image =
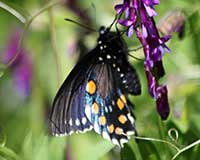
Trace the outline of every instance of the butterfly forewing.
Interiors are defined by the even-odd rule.
[[[105,138],[122,147],[123,143],[127,142],[131,135],[135,133],[135,128],[134,117],[132,111],[132,105],[128,99],[128,94],[138,95],[141,91],[141,86],[136,71],[129,63],[127,59],[127,50],[125,45],[119,34],[105,29],[100,31],[100,36],[96,47],[90,52],[76,65],[63,84],[57,94],[53,104],[53,108],[51,116],[51,127],[52,133],[56,135],[69,134],[76,132],[84,132],[93,128],[96,132],[100,134]]]
[[[54,100],[50,120],[51,118],[51,132],[55,135],[61,135],[70,134],[78,131],[83,132],[87,130],[92,129],[92,126],[85,115],[84,112],[85,104],[84,106],[85,88],[88,71],[89,73],[94,63],[88,63],[90,62],[93,55],[93,51],[92,51],[81,60],[74,68],[64,82],[58,92]]]

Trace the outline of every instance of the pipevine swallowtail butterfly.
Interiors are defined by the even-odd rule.
[[[110,31],[110,28],[100,27],[99,34],[96,47],[87,54],[77,63],[64,82],[58,92],[54,100],[50,120],[51,118],[51,131],[55,136],[70,135],[73,133],[83,133],[92,129],[99,134],[101,134],[103,138],[110,140],[112,143],[123,147],[123,144],[127,142],[131,135],[135,133],[135,119],[132,111],[133,105],[128,98],[128,94],[139,95],[141,92],[141,87],[139,79],[135,70],[128,61],[128,51],[126,45],[121,36],[119,31],[116,32]]]

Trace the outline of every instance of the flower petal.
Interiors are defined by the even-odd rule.
[[[167,87],[165,86],[159,86],[159,88],[158,86],[156,90],[157,96],[156,102],[157,106],[157,110],[163,120],[167,119],[168,116],[170,111],[169,106],[167,92]]]

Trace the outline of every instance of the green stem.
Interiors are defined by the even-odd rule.
[[[54,6],[63,3],[60,1],[53,1],[55,2],[50,2],[43,7],[37,12],[29,18],[29,23],[30,23],[38,16],[45,11]]]
[[[147,137],[143,137],[135,136],[135,139],[143,140],[147,141],[151,141],[164,143],[169,145],[175,149],[177,150],[178,153],[180,149],[175,145],[172,143],[164,140],[152,138]]]
[[[171,160],[175,160],[180,154],[193,147],[196,145],[200,144],[200,139],[187,146],[180,150],[175,154]]]
[[[55,1],[57,2],[51,2],[49,3],[43,7],[37,12],[33,15],[29,17],[29,18],[25,24],[25,27],[21,37],[20,40],[17,50],[17,51],[14,57],[10,60],[6,66],[5,70],[6,69],[9,68],[16,59],[18,56],[22,47],[23,42],[27,31],[28,30],[30,25],[34,19],[49,8],[56,5],[62,3],[59,1]]]
[[[53,50],[55,62],[56,67],[57,81],[59,87],[60,84],[61,77],[60,75],[60,71],[61,71],[58,58],[58,51],[56,43],[56,37],[55,26],[54,19],[53,15],[52,8],[49,8],[48,10],[48,14],[50,23],[49,27],[51,39],[51,42]]]
[[[25,24],[27,20],[26,19],[24,16],[17,11],[6,4],[0,1],[0,7],[7,11],[13,15],[19,20],[23,23]]]

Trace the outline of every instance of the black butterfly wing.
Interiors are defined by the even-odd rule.
[[[130,65],[128,61],[123,61],[121,65],[121,72],[118,77],[120,77],[120,78],[122,82],[122,87],[124,91],[124,92],[129,93],[135,95],[140,95],[141,93],[141,86],[140,81],[137,74],[135,69]]]
[[[87,76],[95,63],[95,58],[93,58],[95,50],[93,50],[89,53],[75,66],[66,79],[59,90],[54,100],[53,105],[52,111],[50,117],[51,123],[50,125],[51,131],[53,135],[60,135],[71,134],[74,132],[83,132],[92,129],[92,126],[85,115],[84,110],[85,104],[84,106],[85,88],[85,84],[87,77]]]

